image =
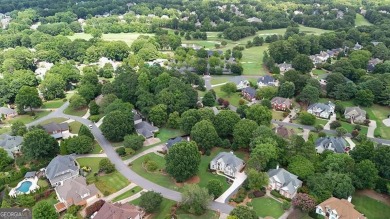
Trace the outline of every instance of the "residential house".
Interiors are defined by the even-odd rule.
[[[55,187],[63,184],[64,181],[75,178],[80,175],[79,174],[79,166],[75,159],[74,155],[59,155],[54,158],[51,161],[45,170],[45,174],[46,178],[50,181],[51,186]]]
[[[29,179],[37,177],[36,176],[36,171],[29,171],[31,172],[27,172],[24,177],[25,179]]]
[[[134,123],[136,131],[139,134],[137,135],[142,135],[146,139],[154,137],[154,133],[158,132],[159,131],[158,127],[153,126],[153,125],[146,121],[143,121],[141,114],[139,114],[136,110],[132,110],[132,111],[134,115]]]
[[[0,107],[0,118],[1,116],[0,121],[2,117],[6,118],[11,118],[17,115],[17,112],[13,109],[6,107]]]
[[[167,15],[163,15],[162,14],[161,19],[169,19],[169,16]]]
[[[374,41],[370,42],[375,46],[379,45],[379,44],[383,42]]]
[[[218,171],[224,173],[226,176],[235,178],[236,174],[237,173],[241,171],[245,164],[243,160],[235,156],[233,152],[220,152],[210,163],[210,169]]]
[[[215,54],[216,53],[218,53],[219,56],[223,54],[223,51],[221,50],[207,50],[207,53],[209,58]]]
[[[277,135],[283,138],[287,139],[291,137],[291,136],[295,134],[294,130],[293,129],[289,129],[282,125],[279,125],[279,126],[273,129]]]
[[[291,108],[292,104],[291,100],[287,98],[278,97],[274,97],[271,101],[271,104],[273,109],[278,110],[284,111],[290,108]]]
[[[199,27],[198,28],[202,26],[201,22],[198,20],[197,21],[195,24],[195,27]]]
[[[302,15],[304,13],[302,11],[296,10],[292,13],[294,13],[294,15]]]
[[[315,143],[315,148],[317,152],[318,153],[322,153],[326,150],[328,150],[332,151],[336,153],[344,153],[349,151],[349,148],[346,141],[341,137],[320,137],[322,138],[318,138]]]
[[[362,123],[366,120],[366,111],[361,109],[360,107],[346,107],[344,114],[345,118],[348,119],[352,120],[353,122]]]
[[[14,154],[19,153],[23,142],[23,137],[19,136],[12,136],[7,134],[4,134],[0,135],[0,148],[3,148],[7,153],[9,157],[14,158]]]
[[[48,124],[42,126],[45,131],[53,137],[57,139],[63,138],[64,136],[64,134],[69,134],[69,127],[68,123],[58,123],[52,122]]]
[[[94,184],[87,185],[85,177],[79,176],[78,177],[64,181],[62,185],[56,186],[55,191],[59,202],[53,206],[55,206],[57,212],[61,212],[73,205],[81,206],[90,203],[98,197],[99,192]]]
[[[296,195],[298,188],[302,186],[302,181],[297,178],[299,177],[295,175],[282,168],[278,168],[280,167],[278,165],[276,169],[270,169],[267,173],[269,176],[269,182],[268,189],[275,190],[279,191],[279,193],[287,198],[292,198]]]
[[[383,60],[377,58],[373,58],[369,60],[367,67],[367,71],[369,72],[373,72],[375,70],[375,66],[378,64],[383,62]]]
[[[255,89],[251,87],[247,87],[243,89],[242,89],[241,93],[243,97],[244,98],[249,101],[255,101],[256,97],[256,89]]]
[[[128,203],[121,204],[119,203],[112,204],[112,203],[105,202],[105,204],[101,207],[99,211],[97,211],[93,218],[94,219],[141,219],[144,217],[145,213],[142,209],[136,206],[132,205]]]
[[[246,19],[248,23],[262,23],[263,22],[262,19],[254,17],[252,17],[247,19]]]
[[[322,51],[318,54],[317,54],[309,56],[309,57],[313,62],[313,64],[317,64],[326,62],[330,57],[330,56],[326,51]]]
[[[230,79],[233,83],[235,83],[237,87],[237,90],[241,90],[250,86],[250,82],[241,76],[237,76]]]
[[[177,143],[184,141],[189,141],[189,137],[188,136],[186,137],[179,137],[181,136],[178,137],[169,139],[165,145],[164,150],[167,152],[171,147]]]
[[[356,50],[360,50],[364,47],[362,46],[357,42],[353,48],[351,49]]]
[[[217,28],[217,24],[213,21],[212,22],[211,20],[210,25],[215,28],[216,26]]]
[[[257,80],[257,83],[259,87],[270,86],[277,86],[277,80],[271,76],[270,75],[266,75],[261,77]]]
[[[335,105],[329,101],[328,103],[317,103],[313,104],[308,107],[307,112],[318,117],[327,119],[334,114]]]
[[[337,10],[336,19],[343,19],[344,15],[344,12],[339,10],[338,12]]]
[[[351,202],[351,197],[348,198],[348,200],[335,198],[336,197],[331,197],[323,202],[316,206],[316,213],[321,215],[325,217],[327,219],[366,219],[366,217],[355,209],[354,210],[354,206]]]
[[[283,62],[285,63],[277,64],[278,69],[279,67],[280,73],[284,73],[285,72],[293,69],[292,66],[292,64],[287,64],[289,63]]]

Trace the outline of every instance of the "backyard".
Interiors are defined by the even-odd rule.
[[[355,209],[364,214],[367,218],[372,219],[381,219],[386,218],[385,215],[389,216],[390,214],[390,206],[387,205],[381,202],[371,198],[363,195],[359,195],[355,194],[352,199],[352,204],[356,205],[355,206]]]
[[[375,134],[376,136],[380,136],[383,138],[390,139],[390,127],[385,126],[383,122],[383,120],[387,118],[390,113],[390,108],[388,107],[376,105],[371,106],[373,107],[368,108],[364,108],[366,111],[368,115],[370,120],[375,120],[377,125],[377,127],[375,130]]]
[[[221,91],[221,86],[217,86],[219,87],[214,87],[213,89],[216,93],[217,97],[219,97],[228,100],[230,104],[235,106],[239,106],[239,101],[241,98],[241,96],[239,92],[236,92],[232,94],[229,96],[224,92]]]
[[[49,114],[51,112],[49,111],[40,111],[38,112],[33,112],[36,114],[33,116],[31,116],[29,112],[23,115],[19,115],[13,118],[14,119],[7,120],[7,122],[12,124],[13,123],[19,121],[24,122],[22,123],[27,124],[33,121],[43,117]]]
[[[78,134],[79,131],[82,124],[80,122],[74,121],[69,123],[70,128],[70,132],[73,134]]]
[[[271,198],[267,197],[262,197],[260,198],[255,198],[254,200],[253,198],[251,202],[255,211],[257,215],[257,216],[262,217],[270,216],[274,218],[279,218],[284,212],[283,207],[282,209],[282,204],[275,200]]]
[[[166,142],[168,139],[184,135],[184,133],[180,130],[176,129],[164,128],[160,128],[159,132],[156,137],[160,139],[162,143],[163,142]]]

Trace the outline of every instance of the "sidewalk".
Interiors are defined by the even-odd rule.
[[[120,200],[114,203],[120,203],[122,204],[127,203],[134,200],[138,198],[142,195],[142,193],[149,191],[145,189],[144,189],[139,192],[127,198]]]
[[[133,188],[137,186],[136,184],[132,183],[129,184],[129,185],[122,189],[108,196],[101,198],[106,201],[110,201],[116,197],[122,194],[127,191],[132,189]]]
[[[88,154],[76,155],[76,158],[91,158],[96,157],[100,158],[98,157],[103,158],[108,156],[104,153],[100,153],[102,154]]]

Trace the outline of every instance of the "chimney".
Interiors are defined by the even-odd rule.
[[[234,154],[233,151],[230,151],[231,154]]]
[[[352,196],[349,196],[348,198],[348,202],[350,202],[350,204],[352,200]]]
[[[279,164],[277,164],[276,169],[279,169]]]

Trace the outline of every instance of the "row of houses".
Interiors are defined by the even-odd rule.
[[[335,105],[329,101],[328,103],[316,103],[312,104],[307,108],[307,112],[317,117],[327,119],[335,113]],[[354,106],[355,107],[346,107],[344,113],[345,120],[346,119],[351,120],[351,122],[362,123],[367,119],[366,115],[367,115],[366,111],[357,106],[358,107]]]

